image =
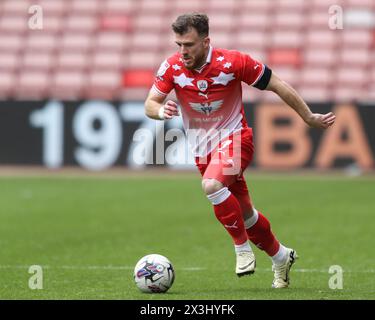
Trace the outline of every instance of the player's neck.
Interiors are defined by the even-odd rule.
[[[198,66],[193,69],[195,70],[200,70],[207,62],[207,58],[209,54],[210,48],[207,48],[205,52],[205,54]]]

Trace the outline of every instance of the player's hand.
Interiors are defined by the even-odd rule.
[[[164,118],[166,119],[170,119],[174,117],[172,116],[179,116],[179,113],[178,106],[174,101],[170,100],[168,100],[163,107],[164,107]]]
[[[308,119],[307,123],[310,127],[315,128],[326,129],[334,124],[336,117],[332,112],[328,112],[330,113],[324,114],[313,113],[309,119]]]

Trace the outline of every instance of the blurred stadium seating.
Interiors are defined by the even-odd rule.
[[[148,90],[156,69],[165,58],[176,50],[170,26],[176,16],[184,12],[199,11],[207,13],[210,18],[212,44],[217,47],[225,47],[244,51],[268,64],[284,79],[289,82],[309,101],[375,101],[375,1],[371,0],[207,0],[178,0],[174,1],[162,0],[0,0],[0,99],[14,98],[23,100],[52,98],[67,99],[112,99],[143,100]],[[328,26],[328,9],[331,4],[341,5],[344,10],[344,30],[330,30]],[[42,5],[44,17],[42,30],[28,29],[29,7],[34,4]],[[275,100],[274,95],[264,94],[252,88],[244,88],[245,100]]]

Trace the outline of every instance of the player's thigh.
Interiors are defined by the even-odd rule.
[[[214,179],[221,182],[226,186],[229,186],[236,182],[250,163],[253,157],[254,148],[252,138],[252,130],[248,128],[237,132],[220,142],[219,146],[213,151],[210,161],[203,175],[203,179]]]

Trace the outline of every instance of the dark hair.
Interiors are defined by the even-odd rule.
[[[209,20],[206,14],[198,13],[191,13],[178,16],[176,20],[172,25],[172,28],[175,33],[182,35],[190,31],[191,28],[194,28],[197,32],[199,36],[203,37],[207,37],[209,33]]]

